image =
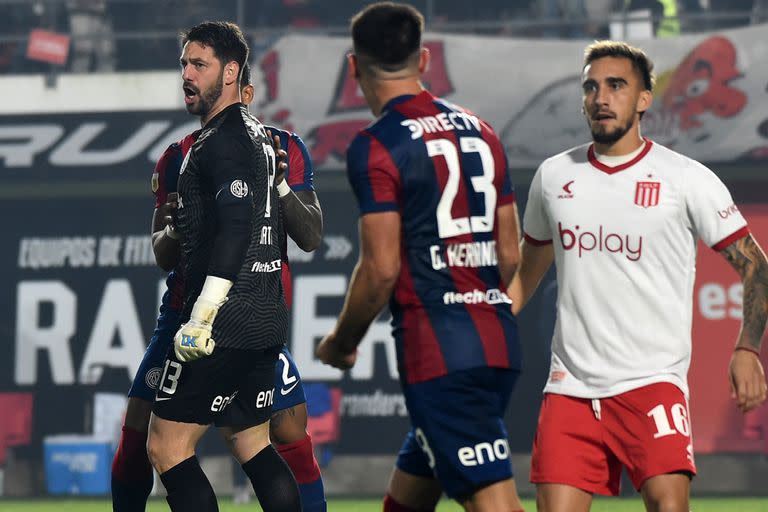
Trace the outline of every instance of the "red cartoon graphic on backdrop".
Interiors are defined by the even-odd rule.
[[[343,161],[347,147],[358,131],[366,127],[371,121],[370,111],[354,77],[350,76],[346,57],[344,57],[339,68],[337,84],[330,99],[328,110],[323,123],[312,127],[302,135],[310,150],[315,167],[320,167],[332,157]],[[267,124],[274,124],[290,131],[295,129],[291,120],[292,112],[289,108],[272,109],[279,101],[281,61],[279,52],[273,49],[266,53],[259,61],[259,67],[262,74],[264,96],[257,117]],[[430,64],[422,76],[422,82],[434,95],[442,97],[455,91],[448,73],[444,44],[441,40],[423,43],[430,52]]]
[[[747,98],[742,91],[731,85],[732,80],[742,77],[736,66],[736,49],[730,40],[721,36],[714,36],[707,39],[692,50],[674,72],[662,98],[663,105],[666,111],[679,116],[680,124],[679,128],[683,131],[701,127],[702,123],[698,116],[707,113],[723,118],[731,117],[739,113],[746,106]]]
[[[448,75],[443,42],[439,41],[424,42],[424,47],[429,50],[430,54],[429,66],[423,74],[421,79],[424,85],[428,89],[436,96],[441,97],[453,92],[454,88]],[[368,107],[355,79],[350,74],[348,67],[348,60],[344,58],[335,90],[334,96],[331,101],[328,111],[328,115],[354,110],[367,110]]]

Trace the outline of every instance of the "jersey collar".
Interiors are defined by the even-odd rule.
[[[588,152],[588,159],[591,164],[598,169],[608,174],[613,174],[626,169],[634,165],[647,155],[653,145],[652,141],[644,137],[642,138],[645,142],[645,146],[641,152],[631,160],[623,164],[614,167],[606,165],[598,160],[595,154],[594,147],[594,143],[589,145]]]
[[[417,95],[409,94],[397,96],[391,99],[383,106],[382,111],[382,115],[391,110],[396,106],[417,97],[433,97],[426,89]]]

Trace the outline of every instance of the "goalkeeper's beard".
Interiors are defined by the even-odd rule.
[[[198,104],[188,105],[188,112],[193,115],[204,117],[212,110],[214,105],[222,95],[223,89],[223,72],[222,72],[217,82],[205,91],[200,91],[198,94]]]

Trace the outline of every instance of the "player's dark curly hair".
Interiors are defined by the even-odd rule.
[[[182,33],[182,45],[191,42],[196,42],[204,46],[210,47],[223,66],[229,62],[236,61],[241,71],[248,60],[249,48],[242,30],[235,23],[220,21],[207,21],[197,25]]]
[[[421,38],[424,27],[424,18],[418,10],[409,5],[390,2],[378,2],[368,6],[353,17],[350,24],[354,50],[358,60],[363,59],[365,64],[373,65],[389,72],[398,71],[412,64],[418,57],[418,51],[421,47]]]
[[[655,77],[653,73],[653,63],[643,50],[621,41],[604,40],[602,41],[597,41],[587,47],[584,53],[584,63],[582,69],[595,60],[605,57],[618,57],[625,58],[631,61],[634,69],[637,71],[641,78],[645,89],[652,92],[655,84]]]

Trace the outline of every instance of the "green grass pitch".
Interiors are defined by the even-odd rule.
[[[58,499],[12,501],[0,498],[0,511],[5,512],[103,512],[111,510],[111,503],[105,500],[88,499],[84,500]],[[692,512],[768,512],[768,498],[701,498],[692,500],[691,508]],[[595,500],[591,511],[598,512],[643,512],[644,508],[640,499],[600,499]],[[328,507],[329,512],[373,512],[381,510],[381,501],[377,499],[359,500],[337,500],[329,500]],[[262,510],[255,504],[235,505],[226,498],[220,501],[220,512],[256,512]],[[169,510],[164,500],[152,499],[146,512],[163,512]],[[444,500],[437,508],[437,512],[454,512],[463,510],[457,504]],[[535,512],[535,503],[530,500],[524,500],[527,512]]]

